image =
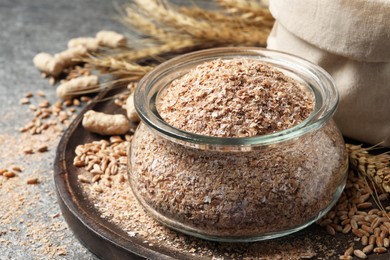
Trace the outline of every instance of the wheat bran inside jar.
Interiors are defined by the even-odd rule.
[[[134,194],[146,208],[151,208],[150,212],[159,220],[181,223],[185,229],[215,237],[254,237],[259,235],[288,230],[305,224],[314,219],[335,200],[335,193],[340,191],[346,176],[346,155],[342,138],[333,121],[329,121],[319,130],[310,132],[295,139],[252,150],[242,151],[219,151],[198,149],[175,143],[152,132],[145,124],[141,124],[136,132],[132,141],[130,173],[130,180]],[[157,110],[163,119],[172,126],[189,132],[208,136],[229,137],[243,137],[263,135],[281,131],[293,127],[306,119],[314,109],[314,97],[304,86],[275,68],[253,59],[242,59],[222,60],[218,59],[200,65],[166,87],[157,99]]]
[[[193,133],[210,136],[225,137],[242,137],[262,135],[276,132],[290,128],[298,124],[308,117],[313,110],[314,99],[312,94],[304,89],[300,83],[273,67],[254,59],[242,58],[237,58],[230,60],[217,59],[201,64],[180,78],[172,82],[160,95],[157,105],[158,112],[167,123],[176,128]]]

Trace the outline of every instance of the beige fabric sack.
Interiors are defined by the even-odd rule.
[[[384,0],[278,0],[270,0],[270,10],[277,21],[268,39],[268,48],[288,52],[307,59],[319,65],[329,72],[333,77],[339,90],[340,102],[335,117],[336,122],[345,136],[364,142],[372,144],[380,143],[385,146],[390,147],[390,0]]]

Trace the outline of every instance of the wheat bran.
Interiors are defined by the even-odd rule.
[[[9,170],[21,168],[24,171],[18,173],[15,177],[8,179],[0,175],[0,250],[2,254],[0,258],[9,259],[23,259],[27,258],[42,259],[55,259],[60,251],[63,255],[66,251],[64,245],[65,241],[69,241],[71,237],[71,233],[62,219],[53,220],[49,216],[55,214],[59,214],[59,208],[54,202],[52,206],[42,205],[45,201],[55,201],[54,184],[52,187],[52,173],[51,168],[47,169],[47,161],[53,157],[48,153],[33,154],[26,156],[22,151],[24,146],[39,147],[44,143],[54,151],[61,133],[52,128],[47,130],[46,135],[30,135],[30,133],[23,133],[15,136],[0,134],[0,141],[1,165]],[[1,250],[4,248],[15,251],[12,257]],[[32,181],[34,185],[27,185]],[[34,180],[39,178],[38,183]],[[33,169],[30,165],[34,165]]]
[[[177,79],[164,89],[157,102],[157,108],[160,115],[168,124],[182,130],[202,135],[224,137],[242,137],[262,135],[276,132],[290,128],[298,124],[308,117],[313,110],[314,99],[311,93],[307,91],[295,80],[285,75],[277,69],[254,59],[238,58],[230,60],[219,59],[203,63],[183,76]]]

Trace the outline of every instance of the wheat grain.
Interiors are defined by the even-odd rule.
[[[229,44],[233,44],[258,45],[265,46],[266,40],[271,28],[260,30],[247,30],[250,28],[240,27],[241,30],[230,30],[226,27],[226,23],[213,22],[212,20],[204,20],[196,19],[181,12],[171,4],[166,3],[160,0],[135,0],[137,6],[146,12],[154,19],[160,23],[170,26],[181,32],[202,40],[202,41],[211,40],[218,43]]]
[[[266,1],[246,0],[217,0],[216,2],[221,6],[227,9],[228,12],[236,14],[241,14],[245,15],[243,17],[249,18],[253,17],[253,19],[258,19],[262,18],[263,20],[273,22],[273,18],[268,9],[266,3],[263,3]]]
[[[375,155],[370,154],[369,151],[374,147],[368,148],[364,148],[360,145],[347,144],[346,146],[349,154],[349,158],[351,166],[361,174],[366,177],[374,183],[379,190],[387,193],[390,192],[390,154],[386,153]]]

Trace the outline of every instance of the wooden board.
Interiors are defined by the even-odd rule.
[[[81,242],[91,251],[102,259],[191,259],[208,258],[199,256],[191,252],[185,252],[170,247],[163,243],[152,246],[144,242],[142,238],[129,236],[126,231],[104,219],[94,206],[93,202],[89,201],[83,195],[77,176],[82,169],[73,166],[74,149],[78,145],[97,140],[97,136],[85,131],[81,125],[83,114],[90,109],[110,113],[123,113],[119,107],[113,104],[113,99],[105,100],[110,96],[119,93],[126,88],[122,87],[101,93],[97,96],[96,101],[88,105],[78,116],[66,131],[59,144],[54,164],[54,179],[59,202],[63,215],[70,227]],[[309,244],[317,254],[311,259],[337,259],[354,239],[352,235],[340,235],[332,236],[326,233],[323,228],[314,224],[305,229],[286,237],[272,240],[252,243],[242,243],[230,244],[213,242],[209,243],[210,247],[227,247],[232,248],[237,247],[241,252],[245,247],[256,248],[260,252],[267,247],[267,252],[275,252],[275,256],[269,255],[272,260],[287,248],[296,248],[299,252],[300,246],[304,251]],[[390,253],[380,255],[370,255],[368,259],[390,259]],[[188,238],[189,243],[193,240],[200,240],[196,238]],[[295,259],[292,254],[290,259]]]

